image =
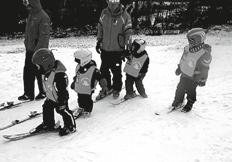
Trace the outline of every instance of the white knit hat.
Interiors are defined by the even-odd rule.
[[[80,65],[83,66],[90,62],[92,58],[92,52],[86,49],[78,49],[78,50],[74,52],[74,56],[75,58],[80,60]]]
[[[206,34],[204,29],[200,28],[194,28],[190,30],[189,30],[187,34],[187,38],[189,42],[190,46],[196,46],[201,44],[204,43],[204,42],[206,38]]]

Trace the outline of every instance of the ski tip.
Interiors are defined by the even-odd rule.
[[[160,114],[156,112],[155,115],[160,115]]]
[[[8,140],[10,140],[10,138],[11,140],[10,135],[3,135],[2,137]]]

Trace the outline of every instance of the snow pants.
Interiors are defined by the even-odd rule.
[[[56,112],[62,116],[65,128],[66,127],[76,127],[76,126],[72,111],[71,110],[70,111],[67,103],[65,106],[66,107],[61,107],[55,102],[49,99],[46,99],[43,105],[43,121],[44,125],[49,126],[47,127],[53,128],[55,124],[54,113],[54,109],[56,109]]]
[[[134,89],[133,90],[134,83],[136,87],[139,94],[141,95],[146,94],[145,89],[143,83],[144,76],[143,78],[136,78],[127,74],[126,75],[126,79],[125,83],[126,93],[129,94],[133,93]]]
[[[39,91],[40,93],[44,93],[42,82],[42,76],[38,69],[37,69],[36,65],[32,63],[32,60],[33,52],[26,52],[25,61],[24,69],[23,74],[24,90],[24,94],[25,94],[29,97],[34,98],[34,92],[35,82],[35,78],[37,79]]]
[[[78,103],[79,107],[84,109],[84,111],[89,112],[91,113],[93,108],[93,106],[92,93],[91,95],[85,94],[79,94],[78,92]]]
[[[109,90],[112,89],[120,92],[122,88],[122,69],[121,71],[122,64],[121,55],[122,57],[122,52],[111,52],[105,51],[103,50],[101,54],[101,64],[100,71],[104,79],[105,78],[107,81],[107,86]],[[113,78],[112,76],[113,85],[111,82],[111,73],[109,72],[112,72]]]
[[[187,100],[193,104],[196,100],[196,88],[198,84],[192,80],[186,77],[181,76],[180,79],[180,80],[177,86],[175,94],[175,97],[172,105],[175,106],[176,106],[184,101],[185,94],[187,94]]]

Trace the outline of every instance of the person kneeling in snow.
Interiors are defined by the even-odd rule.
[[[36,130],[40,131],[45,130],[54,130],[55,123],[54,116],[54,109],[55,107],[57,113],[58,113],[62,116],[64,123],[64,127],[59,129],[59,135],[63,136],[76,131],[76,126],[74,118],[71,110],[69,110],[68,104],[69,94],[66,88],[67,88],[68,84],[68,77],[65,72],[66,70],[65,66],[59,61],[55,59],[54,55],[53,55],[52,51],[46,48],[41,48],[35,52],[32,58],[32,62],[41,70],[42,74],[42,76],[43,86],[46,93],[46,99],[43,105],[43,123],[36,127]]]
[[[78,117],[82,115],[85,117],[89,117],[91,113],[93,108],[93,104],[92,95],[97,84],[98,80],[101,87],[104,91],[108,91],[106,79],[102,78],[102,76],[100,72],[100,70],[98,70],[96,66],[96,62],[92,59],[92,55],[91,51],[85,49],[81,49],[76,51],[75,51],[74,55],[75,61],[76,62],[78,63],[76,67],[76,74],[71,85],[71,89],[73,89],[76,93],[77,91],[78,98],[78,102],[79,108],[78,113]]]
[[[148,97],[145,91],[144,85],[143,84],[143,80],[148,70],[149,62],[149,58],[147,53],[145,49],[146,43],[144,40],[140,39],[135,39],[132,44],[131,47],[131,53],[129,56],[125,56],[129,59],[128,60],[124,68],[124,72],[126,73],[126,80],[125,82],[126,94],[124,97],[124,99],[129,99],[135,97],[136,95],[135,90],[134,92],[133,87],[134,83],[135,83],[137,90],[142,97],[146,98]]]
[[[211,54],[211,46],[207,44],[204,43],[205,39],[206,39],[206,35],[205,31],[201,28],[194,28],[187,32],[187,38],[189,43],[190,44],[186,46],[185,45],[183,54],[178,65],[178,67],[175,72],[177,76],[181,74],[180,78],[180,82],[178,83],[177,88],[175,93],[175,97],[171,107],[175,109],[179,107],[183,104],[185,93],[187,94],[187,103],[181,111],[183,112],[187,112],[191,111],[193,105],[196,100],[196,87],[199,86],[205,86],[208,75],[209,67],[210,63],[212,59]]]

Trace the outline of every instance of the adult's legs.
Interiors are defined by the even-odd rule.
[[[34,98],[34,83],[37,69],[36,64],[35,66],[32,62],[32,58],[33,54],[32,52],[26,52],[25,64],[24,69],[23,75],[24,87],[24,94],[25,94],[30,98]]]
[[[38,70],[36,70],[36,77],[38,85],[39,93],[45,94],[43,87],[42,79],[42,75],[40,71]]]
[[[112,88],[111,81],[110,67],[111,61],[109,53],[108,53],[104,51],[102,51],[101,55],[101,59],[102,63],[101,61],[100,71],[103,77],[105,78],[107,82],[107,86],[109,90]]]
[[[122,62],[121,58],[120,53],[116,52],[118,53],[112,53],[111,56],[112,54],[111,59],[112,59],[111,62],[111,71],[113,75],[112,81],[113,79],[113,84],[112,86],[113,90],[120,92],[122,88]]]

